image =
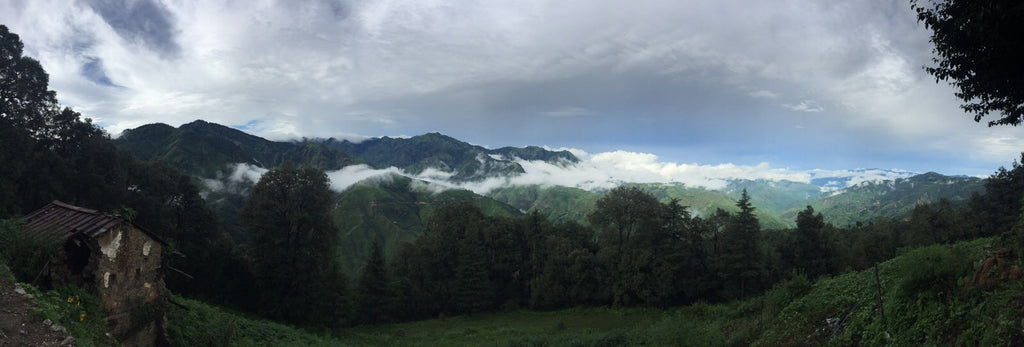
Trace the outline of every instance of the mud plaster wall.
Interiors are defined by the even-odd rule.
[[[129,224],[120,225],[93,239],[95,252],[91,254],[88,268],[93,271],[93,287],[101,300],[108,317],[108,326],[110,333],[126,345],[152,345],[154,340],[163,330],[167,301],[167,295],[160,267],[161,263],[162,245]]]

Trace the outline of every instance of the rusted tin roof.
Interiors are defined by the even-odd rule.
[[[123,218],[101,213],[96,210],[89,209],[68,204],[55,200],[54,201],[40,209],[25,216],[25,223],[24,232],[34,235],[43,240],[64,240],[74,235],[79,234],[94,238],[99,236],[116,226],[123,223],[128,223],[159,243],[166,245],[165,241],[143,228]]]

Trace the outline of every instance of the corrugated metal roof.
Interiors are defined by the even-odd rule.
[[[68,204],[55,200],[49,204],[38,210],[29,214],[25,218],[26,224],[23,231],[35,235],[42,239],[51,240],[63,240],[77,234],[81,234],[93,238],[97,237],[114,227],[122,223],[128,223],[162,244],[167,244],[155,235],[127,220],[120,217],[104,214],[94,210]]]

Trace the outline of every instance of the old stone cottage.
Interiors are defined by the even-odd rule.
[[[168,294],[164,284],[162,268],[162,253],[167,243],[145,229],[126,219],[57,201],[53,202],[26,216],[25,232],[42,239],[56,240],[60,245],[43,272],[43,280],[54,286],[73,285],[85,288],[99,297],[107,317],[108,331],[123,344],[129,346],[148,346],[165,344],[167,340],[165,331]]]

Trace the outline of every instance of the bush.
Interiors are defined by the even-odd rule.
[[[972,268],[972,263],[968,251],[962,243],[957,245],[933,245],[917,249],[906,254],[899,270],[899,278],[895,294],[904,297],[914,297],[929,294],[952,294],[956,292],[963,277],[969,274]]]
[[[6,263],[17,279],[23,282],[31,282],[39,273],[43,267],[53,254],[59,243],[28,237],[20,232],[25,222],[19,219],[0,220],[0,262]]]

